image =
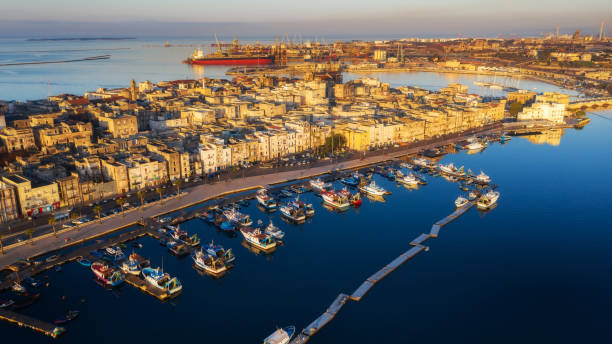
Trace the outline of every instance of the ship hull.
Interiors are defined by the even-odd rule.
[[[200,59],[188,59],[186,63],[197,65],[268,65],[273,63],[273,59],[268,57],[262,58],[222,58]]]

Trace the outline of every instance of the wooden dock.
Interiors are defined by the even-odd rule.
[[[35,331],[42,333],[51,337],[55,338],[65,332],[65,328],[56,326],[50,323],[42,321],[26,315],[7,310],[0,310],[0,319],[16,324],[19,326],[29,328]]]

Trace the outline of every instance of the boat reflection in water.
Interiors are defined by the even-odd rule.
[[[366,196],[369,200],[373,202],[377,202],[386,203],[386,199],[381,195],[373,195],[367,194]]]
[[[254,246],[250,244],[245,240],[241,240],[241,245],[246,248],[253,253],[257,255],[272,256],[275,251],[276,251],[276,247],[274,247],[270,249],[265,250]],[[277,246],[281,244],[282,242],[281,240],[277,240]]]

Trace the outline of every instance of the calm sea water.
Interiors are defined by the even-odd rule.
[[[494,144],[479,154],[458,153],[441,159],[491,175],[502,194],[498,206],[486,214],[473,209],[443,229],[438,239],[429,240],[430,251],[420,254],[377,284],[359,303],[349,302],[334,320],[312,339],[313,343],[431,342],[435,343],[462,342],[493,343],[540,342],[609,342],[612,338],[611,322],[612,242],[609,214],[612,185],[610,181],[612,134],[612,111],[591,112],[591,123],[582,130],[566,130],[559,142],[535,144],[525,138],[515,138],[506,145]],[[193,268],[189,258],[178,260],[151,238],[138,240],[145,246],[137,252],[151,260],[182,281],[185,291],[176,299],[164,304],[128,285],[109,292],[95,283],[91,271],[77,264],[66,265],[61,272],[50,271],[37,277],[50,285],[41,289],[42,299],[24,312],[49,321],[62,317],[68,309],[81,309],[81,317],[66,325],[68,331],[59,341],[64,343],[148,342],[184,341],[245,343],[259,342],[277,327],[293,324],[300,330],[321,314],[340,292],[352,293],[363,280],[409,248],[409,242],[454,209],[453,200],[461,193],[456,184],[429,176],[429,185],[410,191],[376,175],[376,182],[393,192],[384,203],[365,200],[362,207],[340,214],[327,211],[313,194],[304,194],[301,198],[316,205],[316,216],[301,226],[284,223],[278,213],[264,214],[253,203],[245,212],[266,224],[271,219],[287,233],[284,245],[271,255],[256,255],[241,244],[242,237],[229,237],[197,219],[180,226],[191,233],[197,233],[205,243],[212,240],[236,251],[237,265],[220,280],[201,275]],[[417,74],[383,76],[390,82],[436,88],[449,82],[449,75]],[[47,344],[48,338],[0,321],[3,339]],[[187,67],[180,64],[166,68],[159,78],[178,78],[166,69]],[[167,55],[152,57],[160,65],[171,60]],[[96,88],[82,76],[87,89]],[[538,90],[548,87],[538,82]]]

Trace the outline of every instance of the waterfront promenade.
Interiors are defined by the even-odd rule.
[[[136,225],[140,220],[162,215],[227,194],[268,185],[286,182],[294,179],[307,178],[327,173],[333,170],[350,169],[377,163],[409,154],[415,154],[424,149],[450,144],[475,135],[485,135],[502,131],[501,125],[496,125],[489,128],[475,132],[465,133],[460,136],[454,136],[430,141],[397,149],[387,153],[374,155],[364,158],[332,163],[326,165],[267,174],[227,180],[209,184],[199,185],[185,189],[187,193],[182,196],[147,205],[143,208],[138,207],[109,218],[103,218],[101,223],[96,220],[69,230],[58,231],[57,238],[51,233],[34,238],[33,243],[23,242],[5,247],[5,254],[0,256],[0,268],[11,264],[21,259],[40,255],[104,235],[125,227]],[[502,127],[508,131],[507,125]]]

